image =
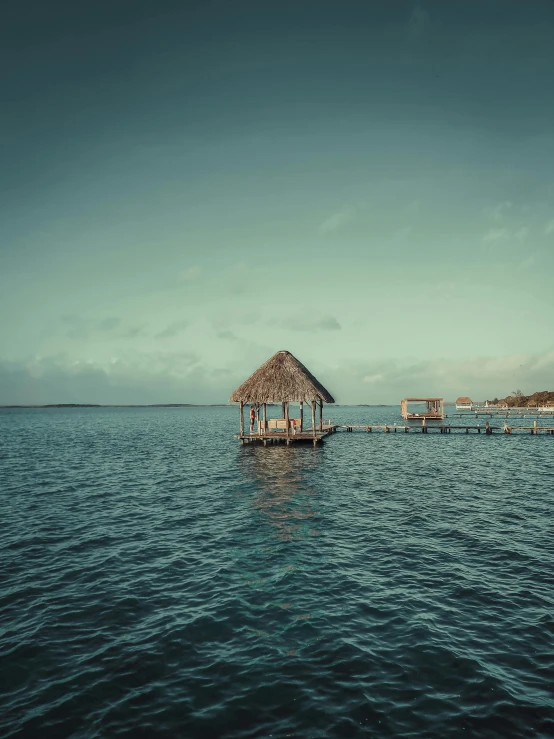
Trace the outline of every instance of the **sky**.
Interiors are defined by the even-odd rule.
[[[144,0],[83,2],[15,2],[5,11],[0,32],[0,403],[220,403],[270,355],[285,348],[297,356],[341,403],[395,403],[409,395],[469,396],[478,400],[554,388],[554,2],[550,0],[421,0],[250,2]]]

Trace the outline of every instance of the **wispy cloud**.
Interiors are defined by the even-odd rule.
[[[531,255],[521,262],[518,266],[519,269],[527,269],[534,266],[535,264],[535,259],[534,255]]]
[[[331,370],[320,370],[320,379],[334,388],[339,402],[352,403],[366,402],[387,403],[399,403],[400,399],[407,396],[421,397],[434,396],[444,397],[448,400],[453,400],[461,394],[468,395],[474,400],[483,400],[498,397],[505,397],[516,386],[521,388],[525,394],[551,387],[554,374],[554,349],[541,354],[515,354],[497,357],[473,357],[462,360],[454,359],[450,360],[444,359],[415,362],[391,360],[340,365]]]
[[[120,318],[114,317],[110,317],[100,320],[84,316],[70,314],[61,317],[60,322],[65,328],[64,332],[66,337],[77,340],[89,340],[98,334],[102,334],[104,338],[133,338],[143,335],[147,333],[145,325],[125,325]]]
[[[496,205],[484,208],[483,213],[488,217],[497,222],[502,221],[508,212],[512,210],[514,204],[510,201],[504,201]]]
[[[505,228],[492,228],[487,231],[483,236],[482,240],[485,245],[492,245],[498,242],[507,240],[511,237],[511,233],[509,229]]]
[[[201,266],[194,265],[189,267],[183,271],[179,275],[179,280],[185,282],[190,282],[198,279],[202,272]]]
[[[416,37],[422,36],[430,26],[431,20],[430,13],[420,5],[417,5],[412,11],[409,18],[408,27],[410,34]]]
[[[521,227],[513,233],[514,237],[514,238],[520,241],[524,241],[528,236],[530,232],[529,228],[525,227]]]
[[[146,336],[147,334],[146,326],[144,324],[138,325],[128,326],[124,328],[118,333],[118,337],[127,339],[140,337],[141,336]]]
[[[335,317],[328,315],[319,317],[297,317],[293,316],[277,321],[269,322],[274,325],[276,324],[288,330],[302,332],[309,332],[330,331],[341,330],[341,325]]]
[[[362,377],[362,382],[366,384],[375,384],[383,381],[384,379],[384,375],[379,373],[377,374],[366,375]]]
[[[189,320],[180,320],[171,323],[164,329],[156,334],[155,335],[155,339],[162,339],[171,338],[176,336],[184,331],[189,325]]]
[[[110,317],[105,319],[101,321],[95,326],[98,331],[110,331],[116,328],[120,325],[121,321],[119,318],[114,317]]]
[[[493,247],[499,242],[503,242],[511,240],[515,240],[522,242],[526,240],[530,233],[530,229],[526,226],[522,226],[514,230],[503,227],[491,228],[482,236],[482,241],[485,246]]]
[[[231,341],[238,341],[239,337],[230,330],[226,329],[225,329],[218,331],[216,335],[220,339]]]
[[[353,220],[356,211],[354,207],[350,206],[345,206],[332,214],[321,223],[319,227],[320,234],[326,235],[337,231]]]

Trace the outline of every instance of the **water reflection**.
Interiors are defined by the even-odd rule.
[[[256,492],[252,503],[257,512],[274,527],[276,535],[283,540],[298,540],[318,535],[317,490],[311,478],[322,463],[323,448],[290,448],[278,446],[266,448],[252,445],[244,447],[240,450],[240,466],[242,475],[255,483]]]

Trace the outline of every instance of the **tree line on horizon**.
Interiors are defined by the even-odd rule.
[[[550,402],[554,404],[554,391],[538,391],[530,395],[524,395],[520,389],[511,392],[512,394],[503,399],[496,398],[486,401],[490,404],[500,405],[506,405],[509,407],[524,407],[543,406]]]

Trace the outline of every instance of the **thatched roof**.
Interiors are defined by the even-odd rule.
[[[459,404],[472,404],[472,402],[470,398],[466,396],[462,396],[458,398],[457,397],[456,403]]]
[[[276,402],[323,401],[334,404],[334,399],[315,377],[309,372],[305,366],[288,351],[279,351],[267,361],[249,378],[238,388],[233,392],[230,398],[230,402],[261,403]]]

